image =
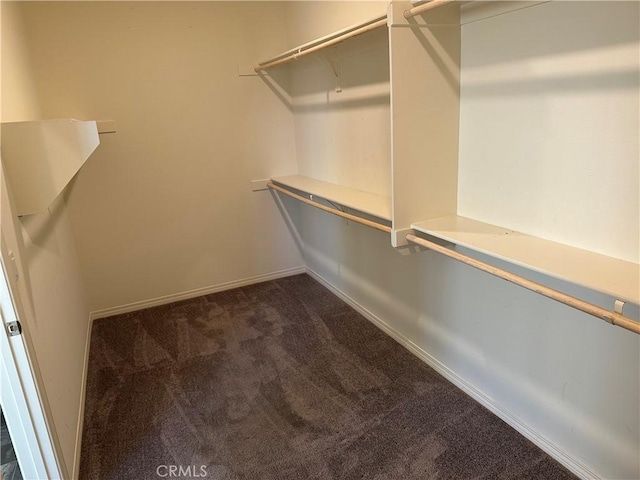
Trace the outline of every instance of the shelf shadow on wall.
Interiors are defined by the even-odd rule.
[[[424,50],[433,61],[444,78],[453,91],[458,92],[460,83],[459,78],[460,73],[457,60],[448,53],[447,45],[451,42],[440,42],[439,44],[444,51],[449,55],[448,59],[443,58],[434,47],[431,40],[429,40],[421,28],[413,28],[412,31],[422,46]],[[442,29],[459,29],[460,27],[456,25],[454,26],[440,26],[431,30],[438,39],[437,30]],[[413,19],[410,23],[416,23]]]
[[[480,83],[465,83],[462,87],[465,96],[469,97],[496,96],[528,94],[534,94],[543,95],[553,91],[572,93],[579,91],[615,90],[636,88],[640,87],[640,73],[636,70],[631,69],[610,73],[599,73],[559,76],[536,79],[524,79],[520,81],[498,81],[489,83],[484,81]]]
[[[384,106],[390,107],[390,99],[389,95],[378,95],[364,98],[335,101],[323,103],[318,103],[307,105],[292,105],[292,111],[296,113],[311,112],[324,112],[332,110],[345,110],[361,108]]]
[[[61,245],[56,231],[62,223],[67,224],[69,220],[64,217],[64,208],[66,204],[66,192],[62,192],[53,202],[47,211],[33,215],[21,216],[19,222],[21,229],[20,235],[23,245],[25,261],[25,268],[23,269],[24,283],[27,298],[25,299],[34,315],[32,320],[34,325],[38,326],[40,318],[37,314],[36,302],[33,289],[33,283],[29,266],[42,262],[39,258],[52,255],[56,258],[63,258],[66,253]]]
[[[281,102],[285,106],[292,112],[293,102],[290,94],[288,91],[288,81],[282,72],[272,72],[268,75],[261,71],[257,73],[261,79],[273,93]]]
[[[278,195],[277,191],[270,189],[268,190],[273,198],[275,203],[285,222],[287,228],[297,247],[301,257],[304,259],[304,245],[301,236],[296,227],[296,223],[290,212],[290,208],[298,208],[299,202],[289,197]]]
[[[538,58],[558,57],[565,54],[569,56],[598,49],[628,44],[637,44],[639,39],[638,19],[640,14],[638,1],[551,1],[532,6],[524,10],[504,14],[463,25],[463,38],[471,36],[476,37],[482,29],[486,29],[486,34],[482,35],[477,43],[464,42],[465,48],[464,69]],[[491,59],[479,52],[500,52]]]
[[[267,86],[268,86],[280,101],[284,105],[291,111],[296,113],[307,112],[318,112],[330,110],[345,110],[357,108],[377,107],[383,105],[390,106],[390,96],[388,93],[378,94],[360,98],[328,98],[332,88],[326,89],[327,94],[324,101],[306,105],[296,105],[292,97],[282,85],[271,75],[258,74]]]
[[[309,99],[309,103],[317,102],[318,109],[322,104],[340,104],[344,109],[379,104],[384,101],[389,104],[389,82],[390,78],[388,38],[386,31],[371,32],[323,51],[315,53],[269,69],[268,75],[260,71],[259,76],[287,108],[302,111],[306,109],[297,107],[295,99],[313,96],[323,96],[322,101],[315,98]]]

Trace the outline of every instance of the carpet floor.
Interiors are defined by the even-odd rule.
[[[567,479],[575,477],[529,441],[423,363],[309,276],[299,275],[96,321],[92,332],[80,474],[82,480],[182,478],[293,480],[318,479]]]

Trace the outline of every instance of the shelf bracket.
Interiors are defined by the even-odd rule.
[[[335,87],[335,93],[341,93],[343,89],[342,88],[342,68],[340,60],[329,60],[330,65],[331,63],[332,70],[334,74],[336,82]]]
[[[101,134],[116,133],[116,126],[115,121],[111,120],[98,120],[96,121],[98,132],[98,134]]]
[[[333,72],[333,76],[336,77],[336,93],[342,93],[342,64],[339,57],[338,52],[338,47],[336,46],[334,50],[335,54],[335,58],[329,58],[328,61],[331,65],[331,69]]]

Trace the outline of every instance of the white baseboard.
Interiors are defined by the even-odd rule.
[[[233,281],[183,292],[150,299],[114,307],[98,310],[91,312],[91,319],[94,320],[131,312],[193,298],[258,283],[303,273],[307,271],[304,266],[301,266]]]
[[[323,277],[307,267],[307,273],[361,314],[367,319],[456,386],[505,422],[573,473],[582,479],[597,480],[601,478],[582,462],[574,457],[554,443],[524,423],[511,412],[493,401],[493,400],[421,348],[409,339],[333,285]]]
[[[84,425],[84,421],[86,394],[89,364],[90,346],[93,322],[91,314],[90,315],[86,339],[83,370],[82,375],[82,381],[80,397],[79,415],[78,420],[75,445],[73,469],[71,479],[78,480],[79,476],[83,429]]]

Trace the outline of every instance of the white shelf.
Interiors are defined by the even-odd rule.
[[[18,215],[27,215],[39,213],[47,210],[56,197],[61,193],[99,144],[98,129],[95,121],[80,121],[72,119],[57,119],[52,120],[2,123],[1,135],[2,145],[2,156],[15,199]]]
[[[390,198],[318,180],[313,178],[300,175],[290,175],[292,176],[273,177],[272,181],[281,185],[308,193],[321,198],[385,220],[391,221],[391,202]]]
[[[501,227],[454,215],[416,223],[411,226],[415,230],[535,271],[601,292],[608,294],[618,299],[638,304],[640,303],[640,269],[638,264],[629,262],[525,234]]]

